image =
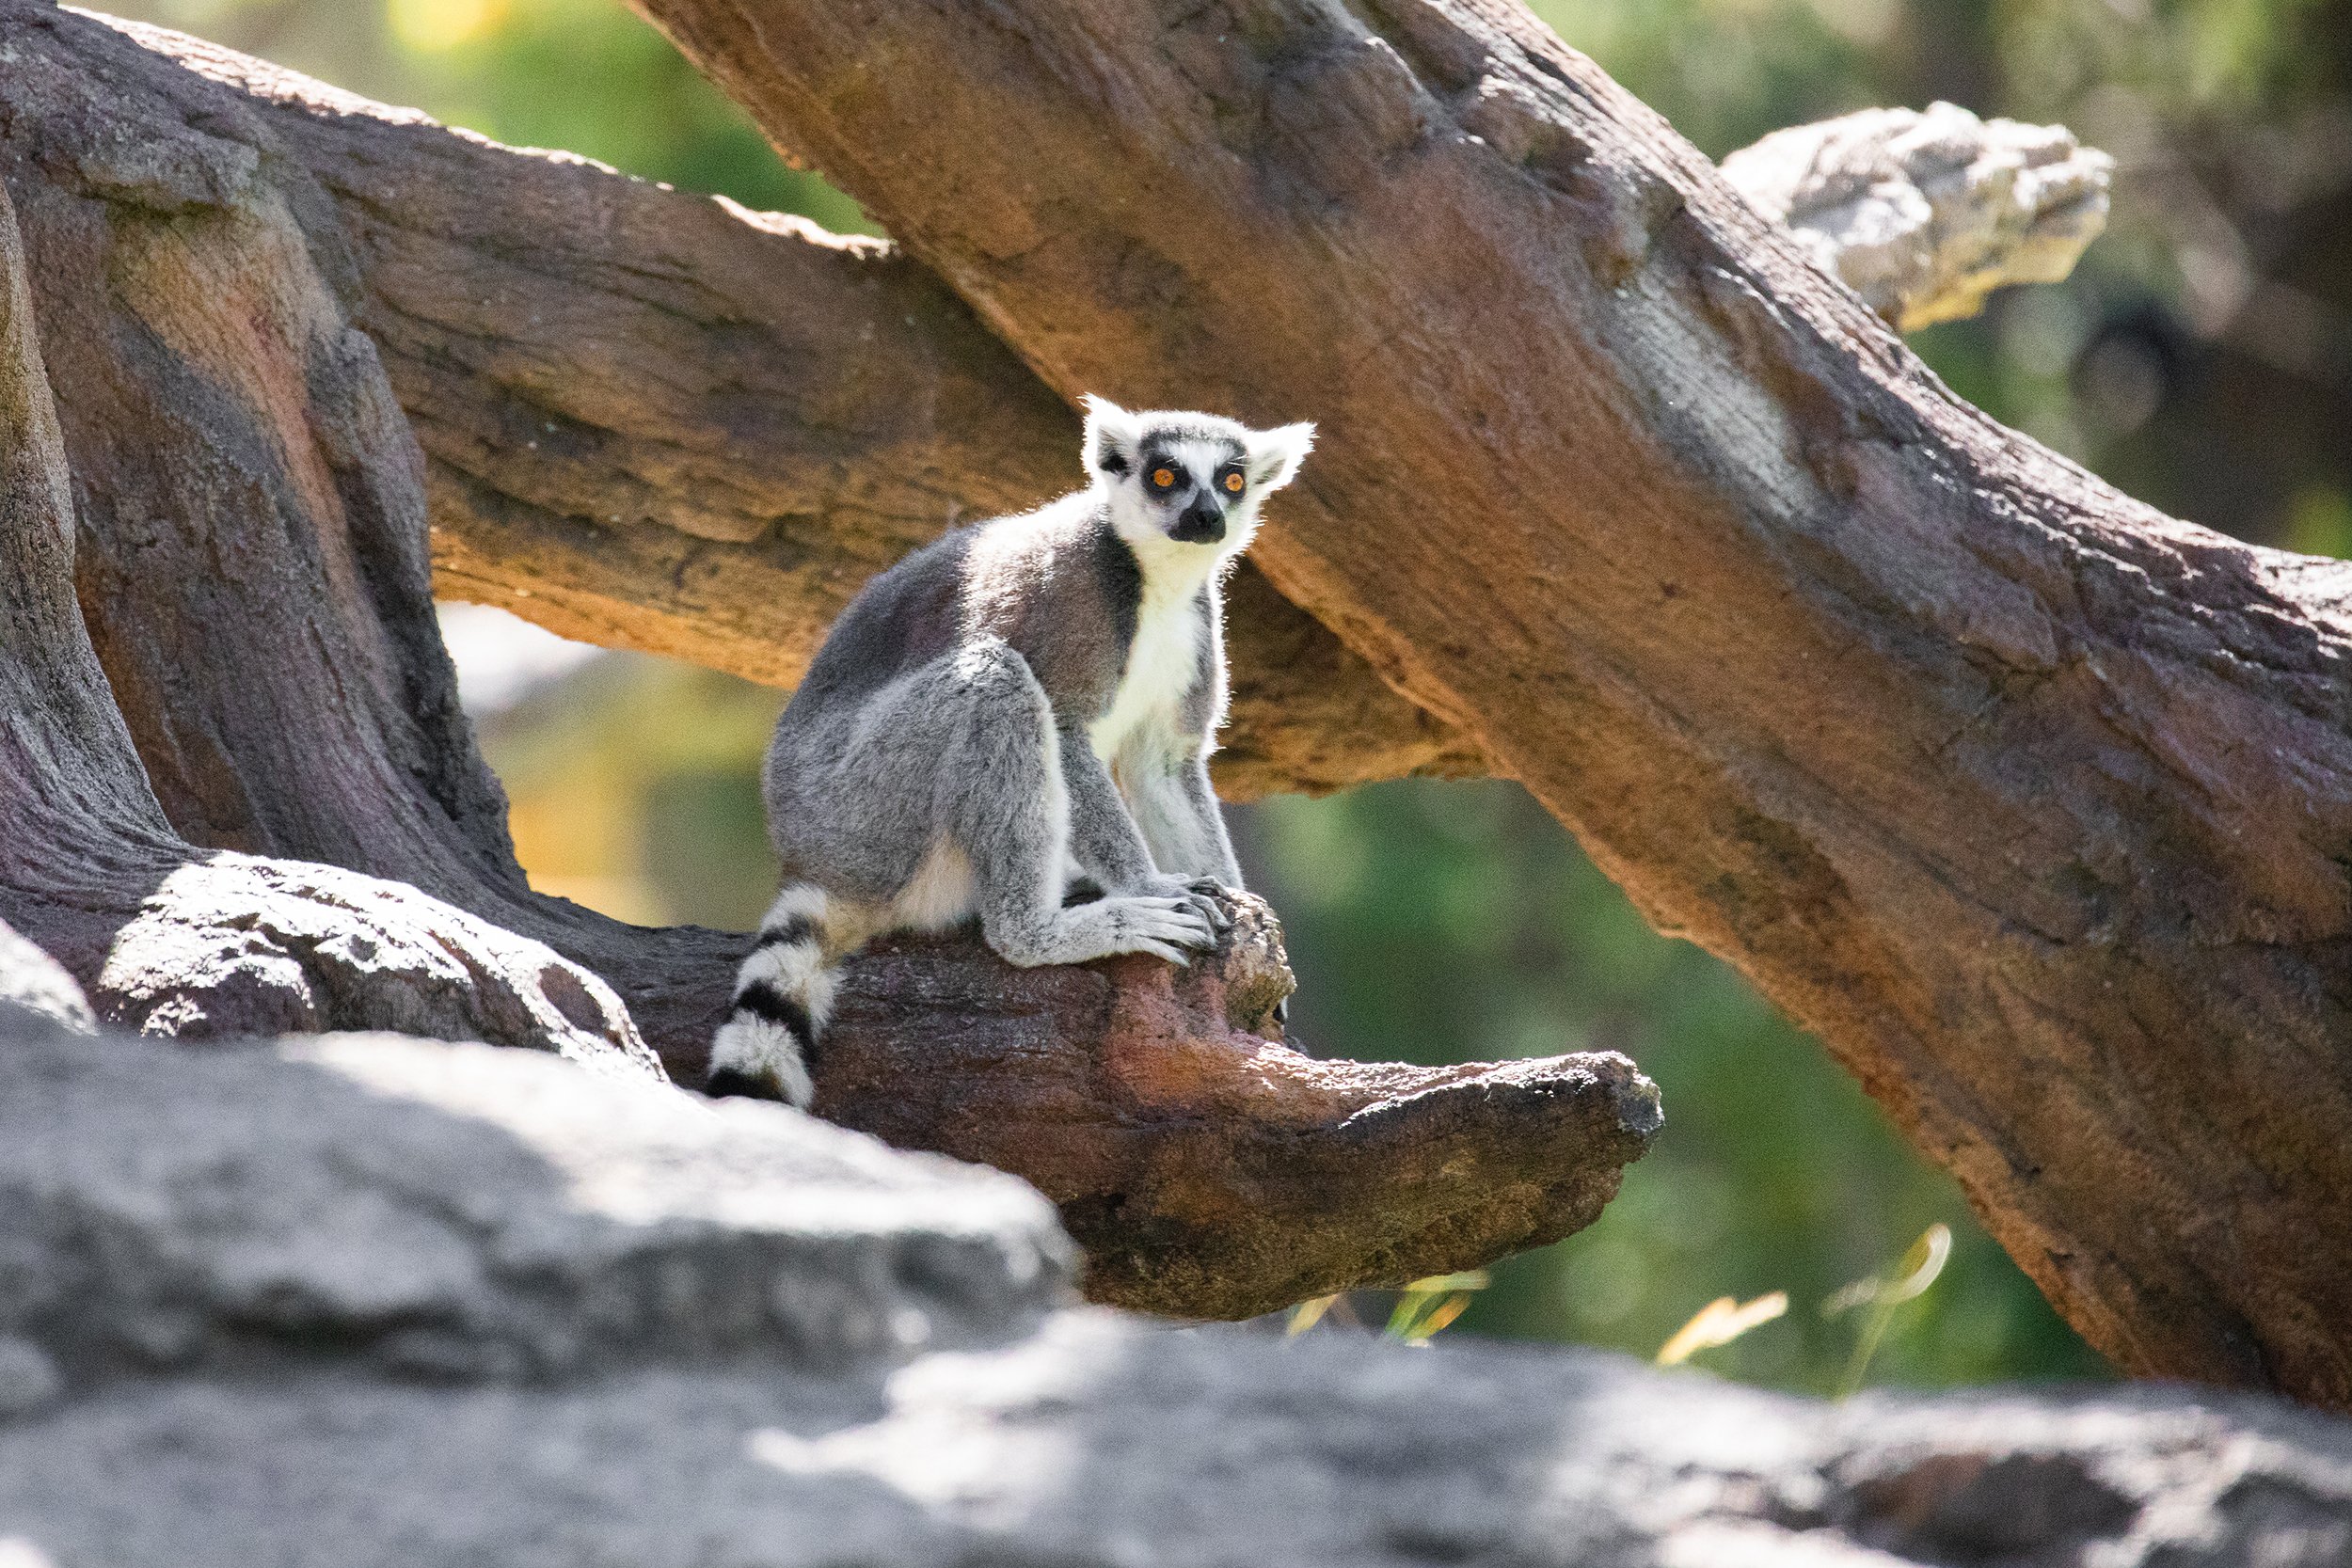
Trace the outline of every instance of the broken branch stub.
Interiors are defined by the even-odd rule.
[[[968,937],[886,940],[850,965],[815,1065],[818,1111],[903,1148],[944,1152],[1024,1176],[1052,1198],[1086,1255],[1083,1286],[1091,1300],[1178,1317],[1240,1319],[1342,1289],[1389,1285],[1469,1268],[1572,1233],[1595,1220],[1661,1123],[1657,1090],[1624,1056],[1608,1053],[1435,1068],[1313,1059],[1282,1044],[1270,1015],[1293,986],[1272,913],[1247,894],[1229,905],[1237,922],[1218,949],[1182,970],[1140,957],[1073,967],[1014,970]]]
[[[1787,224],[1820,265],[1852,288],[1885,319],[1905,332],[1978,314],[1991,292],[2008,284],[2062,280],[2106,224],[2113,161],[2105,151],[2081,147],[2068,129],[1980,117],[1941,101],[1924,112],[1883,107],[1773,133],[1723,160],[1724,179],[1767,215]]]

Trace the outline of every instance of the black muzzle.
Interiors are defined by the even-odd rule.
[[[1204,494],[1196,498],[1184,510],[1169,531],[1169,537],[1178,542],[1197,544],[1214,544],[1222,540],[1227,531],[1224,510]]]

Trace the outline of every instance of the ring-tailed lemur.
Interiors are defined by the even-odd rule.
[[[1219,578],[1255,532],[1261,501],[1291,480],[1313,441],[1311,423],[1261,432],[1200,413],[1132,413],[1090,397],[1082,451],[1090,484],[1037,511],[959,529],[869,582],[837,622],[779,721],[763,773],[769,821],[786,880],[738,977],[733,1013],[714,1038],[707,1090],[810,1101],[810,1053],[828,1018],[838,964],[884,931],[942,928],[977,913],[985,942],[1009,963],[1030,966],[1145,952],[1181,965],[1228,921],[1205,890],[1242,884],[1205,766],[1226,705]]]

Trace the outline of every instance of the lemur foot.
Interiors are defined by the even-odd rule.
[[[1213,950],[1216,942],[1216,927],[1189,897],[1125,897],[1105,902],[1115,926],[1126,937],[1120,951],[1151,953],[1181,967],[1189,963],[1190,951]]]

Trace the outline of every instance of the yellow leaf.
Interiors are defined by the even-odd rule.
[[[1930,1226],[1899,1262],[1895,1277],[1888,1282],[1880,1298],[1887,1306],[1915,1298],[1935,1282],[1950,1255],[1953,1240],[1949,1227],[1939,1222]]]
[[[1443,1302],[1418,1323],[1408,1338],[1415,1342],[1423,1342],[1452,1323],[1470,1305],[1472,1296],[1467,1291],[1458,1291]]]
[[[1338,1299],[1337,1292],[1298,1303],[1292,1308],[1286,1329],[1286,1338],[1301,1335],[1316,1325]]]
[[[1490,1282],[1490,1276],[1486,1270],[1473,1270],[1413,1280],[1405,1288],[1408,1292],[1420,1294],[1436,1294],[1458,1291],[1476,1291],[1486,1288]]]
[[[1947,1226],[1932,1223],[1899,1259],[1893,1274],[1884,1280],[1864,1280],[1844,1288],[1823,1304],[1825,1315],[1865,1304],[1870,1307],[1857,1334],[1856,1343],[1836,1393],[1841,1400],[1861,1388],[1869,1364],[1894,1317],[1896,1307],[1923,1293],[1940,1275],[1951,1252],[1952,1237]]]
[[[1886,1278],[1870,1277],[1850,1283],[1831,1294],[1822,1304],[1823,1316],[1833,1316],[1866,1306],[1891,1307],[1919,1296],[1938,1278],[1950,1255],[1953,1240],[1949,1227],[1939,1222],[1930,1226],[1909,1248]]]
[[[1660,1349],[1655,1358],[1656,1365],[1668,1366],[1681,1364],[1698,1351],[1727,1344],[1752,1329],[1783,1315],[1788,1307],[1786,1291],[1772,1291],[1740,1306],[1730,1296],[1716,1298],[1699,1310]]]

